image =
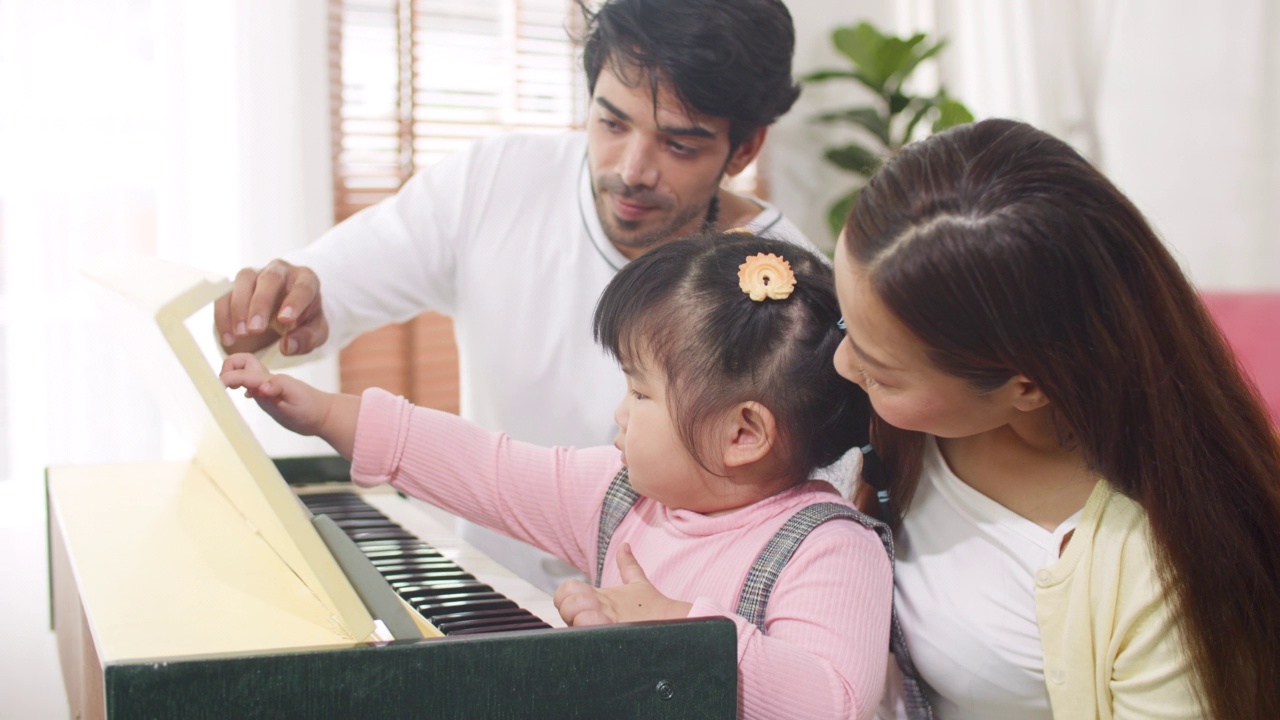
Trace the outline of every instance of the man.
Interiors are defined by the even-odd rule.
[[[241,270],[232,292],[215,304],[216,327],[227,352],[260,350],[278,341],[284,356],[302,356],[322,346],[339,348],[361,333],[430,309],[452,316],[459,350],[461,415],[519,440],[548,445],[602,445],[614,442],[613,410],[626,389],[622,373],[592,341],[590,320],[599,292],[622,265],[654,246],[705,229],[742,227],[812,247],[799,230],[768,204],[721,189],[722,178],[740,173],[759,153],[770,124],[791,107],[799,92],[790,74],[795,35],[789,12],[779,0],[609,0],[595,13],[582,6],[587,22],[584,62],[591,99],[586,131],[554,136],[510,135],[484,140],[414,176],[395,196],[341,223],[308,247],[259,270]],[[550,593],[575,571],[540,551],[474,526],[462,527],[462,537]]]

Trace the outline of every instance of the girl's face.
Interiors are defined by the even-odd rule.
[[[833,360],[837,372],[866,389],[878,416],[893,426],[945,438],[969,437],[1007,425],[1021,413],[1012,406],[1018,389],[1017,377],[990,393],[977,393],[966,381],[936,369],[928,359],[925,346],[881,301],[863,270],[849,258],[842,234],[835,251],[835,277],[839,302],[847,330],[845,339],[838,347]]]
[[[668,405],[668,389],[665,374],[645,358],[644,364],[623,368],[627,378],[627,392],[615,411],[615,420],[619,428],[614,444],[621,452],[623,463],[629,467],[629,480],[638,493],[674,509],[684,509],[710,515],[736,509],[759,499],[760,489],[750,485],[736,484],[703,468],[684,446]],[[705,460],[713,466],[719,456],[709,452]]]

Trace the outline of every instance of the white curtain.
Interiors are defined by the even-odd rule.
[[[326,3],[315,0],[210,2],[199,0],[4,0],[0,7],[0,240],[3,244],[3,283],[0,287],[6,464],[0,471],[0,487],[17,483],[38,489],[43,468],[51,464],[146,460],[181,455],[188,448],[167,429],[145,387],[132,372],[129,351],[98,309],[103,296],[80,273],[100,252],[141,251],[229,276],[243,265],[260,263],[320,234],[331,222],[327,110]],[[335,373],[331,362],[303,371],[311,380],[331,386]],[[294,446],[280,433],[281,453],[316,447],[305,443]]]
[[[1280,116],[1280,7],[1274,0],[1235,0],[1229,3],[1205,3],[1194,0],[898,0],[899,31],[924,29],[950,38],[943,59],[943,82],[980,117],[1003,116],[1026,120],[1066,140],[1101,167],[1143,210],[1197,283],[1205,289],[1280,290],[1280,140],[1275,119]]]

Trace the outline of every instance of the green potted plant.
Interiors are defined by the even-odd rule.
[[[813,83],[834,80],[854,80],[874,93],[873,103],[823,113],[815,117],[816,122],[831,124],[851,124],[862,129],[872,144],[857,141],[824,150],[824,157],[833,164],[860,177],[860,181],[828,210],[828,221],[834,235],[838,233],[865,182],[889,156],[911,141],[922,122],[928,122],[933,133],[974,119],[970,111],[941,87],[932,95],[912,94],[906,86],[909,79],[922,62],[936,56],[946,46],[945,38],[931,43],[924,32],[906,38],[885,34],[867,21],[855,25],[836,28],[831,35],[835,48],[851,62],[852,68],[821,69],[802,77],[802,82]]]

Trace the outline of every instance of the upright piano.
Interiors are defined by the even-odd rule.
[[[154,390],[193,438],[194,458],[183,461],[50,467],[47,471],[51,612],[71,713],[83,718],[733,718],[737,707],[736,634],[728,619],[706,619],[565,629],[548,596],[463,542],[419,504],[387,489],[360,490],[351,485],[340,457],[270,459],[236,409],[188,327],[191,316],[226,291],[225,280],[142,256],[98,267],[94,279],[126,298],[139,322],[132,337]]]

